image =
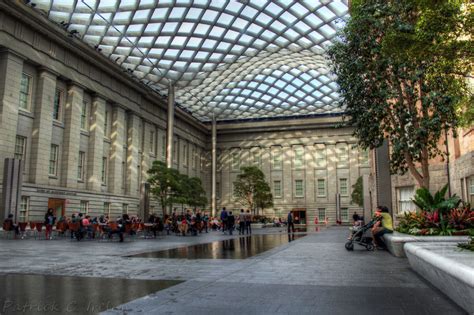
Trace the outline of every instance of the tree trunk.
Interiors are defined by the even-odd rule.
[[[405,153],[405,160],[406,158],[408,168],[411,174],[417,182],[420,187],[423,187],[429,190],[430,179],[429,172],[429,167],[428,169],[429,164],[427,159],[422,159],[422,174],[417,170],[412,160],[412,158],[409,153]]]
[[[160,198],[160,202],[162,207],[163,217],[167,214],[166,207],[165,203],[163,198]]]

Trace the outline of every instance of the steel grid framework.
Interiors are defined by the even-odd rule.
[[[324,51],[336,35],[337,22],[348,15],[347,1],[291,0],[123,0],[34,0],[35,7],[68,32],[81,39],[124,68],[126,72],[162,94],[166,94],[170,83],[176,86],[176,101],[201,121],[210,121],[213,114],[220,120],[232,120],[312,115],[344,112],[338,105],[338,88],[324,55]]]

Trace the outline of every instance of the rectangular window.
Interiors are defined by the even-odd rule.
[[[129,209],[128,204],[124,204],[126,203],[122,204],[122,214],[128,214]]]
[[[24,110],[30,111],[31,98],[32,82],[32,77],[24,73],[22,73],[22,75],[20,85],[20,94],[19,107]]]
[[[127,178],[126,162],[122,162],[122,179],[121,188],[125,189],[125,185]]]
[[[232,170],[234,171],[238,171],[240,168],[240,154],[236,152],[232,153]]]
[[[26,148],[26,138],[22,136],[17,136],[19,135],[16,136],[15,149],[14,158],[16,159],[23,160],[24,156],[25,158]]]
[[[111,211],[110,203],[108,202],[104,202],[103,207],[103,214],[110,217],[110,209]]]
[[[326,217],[326,209],[324,208],[318,208],[318,219],[319,223],[323,223],[325,221]]]
[[[28,196],[23,196],[21,197],[20,206],[20,210],[18,222],[26,222],[29,220],[29,216],[30,200]]]
[[[259,151],[254,151],[253,154],[253,164],[258,167],[260,167],[261,163],[261,155]]]
[[[78,180],[82,181],[83,180],[84,180],[85,162],[85,152],[80,151],[79,153],[78,160]]]
[[[315,163],[317,168],[325,168],[326,166],[326,149],[324,148],[317,148],[315,152]]]
[[[59,146],[54,144],[51,144],[50,152],[49,169],[49,175],[53,176],[57,176],[58,156]]]
[[[272,152],[272,168],[278,170],[282,169],[282,159],[281,150],[279,149]]]
[[[345,178],[340,178],[339,181],[339,192],[341,196],[348,196],[348,180]]]
[[[406,212],[415,211],[416,207],[412,200],[413,197],[415,192],[414,187],[399,187],[398,190],[398,213],[402,213]]]
[[[63,91],[59,89],[56,89],[55,92],[53,108],[53,119],[59,121],[61,120],[62,110],[62,105]]]
[[[164,162],[166,159],[166,136],[162,136],[162,161]]]
[[[178,143],[177,141],[173,141],[173,162],[177,162],[179,160],[178,157]]]
[[[89,201],[85,201],[81,200],[80,203],[80,212],[86,214],[90,213],[89,212]]]
[[[342,208],[340,209],[341,211],[341,221],[343,222],[347,222],[349,221],[348,208]]]
[[[192,150],[192,158],[191,156],[192,162],[192,169],[196,169],[197,162],[196,157],[196,152],[194,148]]]
[[[348,149],[346,144],[338,146],[336,153],[337,155],[337,166],[340,167],[347,167],[348,165]]]
[[[281,185],[281,181],[274,181],[273,183],[273,187],[274,197],[276,198],[280,198],[282,195]]]
[[[362,150],[362,148],[359,152],[359,160],[360,166],[368,166],[369,164],[369,150]]]
[[[137,175],[138,179],[136,180],[138,180],[137,191],[140,191],[141,182],[141,178],[142,174],[141,173],[141,169],[140,165],[137,165]]]
[[[101,176],[101,181],[103,185],[106,185],[107,181],[107,157],[103,157],[102,159]]]
[[[186,166],[188,165],[188,157],[187,152],[188,154],[188,149],[187,145],[183,145],[183,165]]]
[[[469,187],[468,188],[469,196],[469,200],[468,200],[472,206],[474,203],[474,177],[470,177],[468,180]]]
[[[88,103],[84,101],[82,105],[81,116],[81,129],[83,130],[87,130],[88,124],[87,125],[88,119],[88,114],[87,116],[88,110],[87,111],[88,105]]]
[[[201,153],[200,156],[200,168],[201,172],[203,172],[205,167],[205,157],[203,153]]]
[[[304,197],[304,189],[303,180],[295,180],[295,197]]]
[[[104,132],[104,137],[108,138],[109,137],[108,124],[109,117],[109,113],[106,109],[104,117],[104,127],[103,125]]]
[[[295,148],[294,153],[294,167],[295,169],[299,169],[303,168],[304,164],[304,149],[301,147],[297,147],[299,148]]]
[[[326,180],[324,179],[317,179],[317,197],[326,197]]]
[[[220,199],[221,195],[221,187],[220,182],[216,182],[216,198],[219,199]]]
[[[154,155],[155,154],[155,150],[154,139],[155,139],[154,135],[154,131],[150,131],[149,134],[149,147],[150,153]]]

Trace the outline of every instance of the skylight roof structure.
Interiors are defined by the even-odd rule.
[[[176,102],[202,121],[209,121],[214,114],[218,120],[229,120],[299,116],[329,113],[338,113],[344,110],[336,105],[339,97],[333,75],[329,73],[324,51],[336,34],[337,22],[348,14],[347,1],[286,0],[102,0],[34,0],[37,9],[45,13],[50,19],[90,45],[121,66],[129,73],[160,93],[165,94],[170,83],[176,87]]]

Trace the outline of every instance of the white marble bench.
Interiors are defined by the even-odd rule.
[[[415,271],[448,296],[470,314],[474,314],[474,252],[458,248],[456,243],[451,242],[439,243],[421,243],[406,243],[404,247],[408,260],[411,266]]]
[[[417,236],[406,234],[401,233],[394,231],[393,233],[383,235],[386,246],[391,254],[397,257],[406,257],[405,252],[403,248],[405,243],[416,242],[453,242],[458,243],[467,241],[469,237],[467,236]]]

